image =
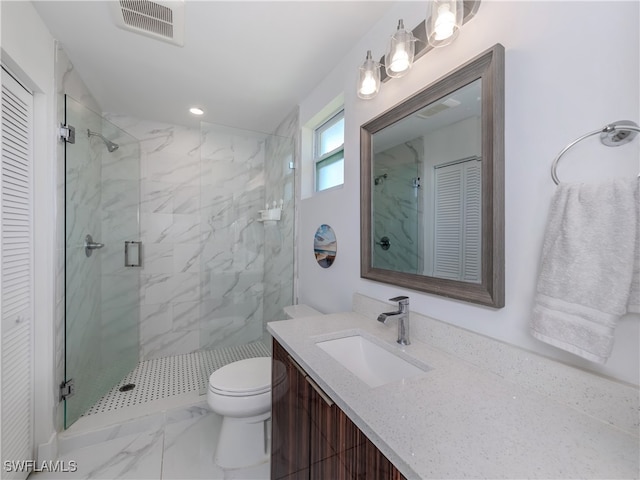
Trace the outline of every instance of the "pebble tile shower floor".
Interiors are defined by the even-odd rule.
[[[205,350],[187,354],[161,358],[140,362],[136,368],[91,407],[83,416],[102,413],[190,392],[206,392],[209,377],[212,372],[229,363],[248,358],[270,356],[270,349],[260,341],[249,344],[212,350]],[[120,388],[128,384],[136,384],[132,390],[120,392]]]

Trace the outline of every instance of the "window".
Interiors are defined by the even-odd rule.
[[[314,152],[315,190],[320,191],[344,184],[344,111],[340,111],[314,130]]]

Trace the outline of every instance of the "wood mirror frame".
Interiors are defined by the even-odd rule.
[[[499,308],[504,306],[504,47],[498,43],[494,46],[380,115],[361,126],[360,135],[361,175],[361,277],[376,281],[474,303]],[[372,265],[372,259],[374,236],[372,232],[373,135],[385,128],[424,108],[433,102],[481,78],[481,144],[482,162],[481,277],[480,284],[377,268]]]

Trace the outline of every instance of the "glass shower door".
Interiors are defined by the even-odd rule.
[[[125,242],[139,240],[140,158],[140,146],[136,139],[70,97],[65,96],[65,123],[75,128],[75,143],[65,143],[66,178],[65,183],[65,233],[66,237],[65,262],[66,293],[65,332],[65,381],[73,383],[74,394],[65,398],[65,428],[67,428],[136,366],[139,358],[139,269],[125,265]],[[128,264],[136,263],[139,244],[132,244]]]

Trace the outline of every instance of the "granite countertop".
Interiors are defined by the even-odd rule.
[[[350,312],[279,321],[268,323],[268,330],[311,377],[407,478],[639,478],[639,442],[638,437],[475,366],[425,343],[413,339],[409,347],[396,344],[397,324],[385,325],[357,313]],[[414,377],[371,388],[317,346],[316,342],[356,334],[371,338],[400,355],[432,367],[429,371]]]

